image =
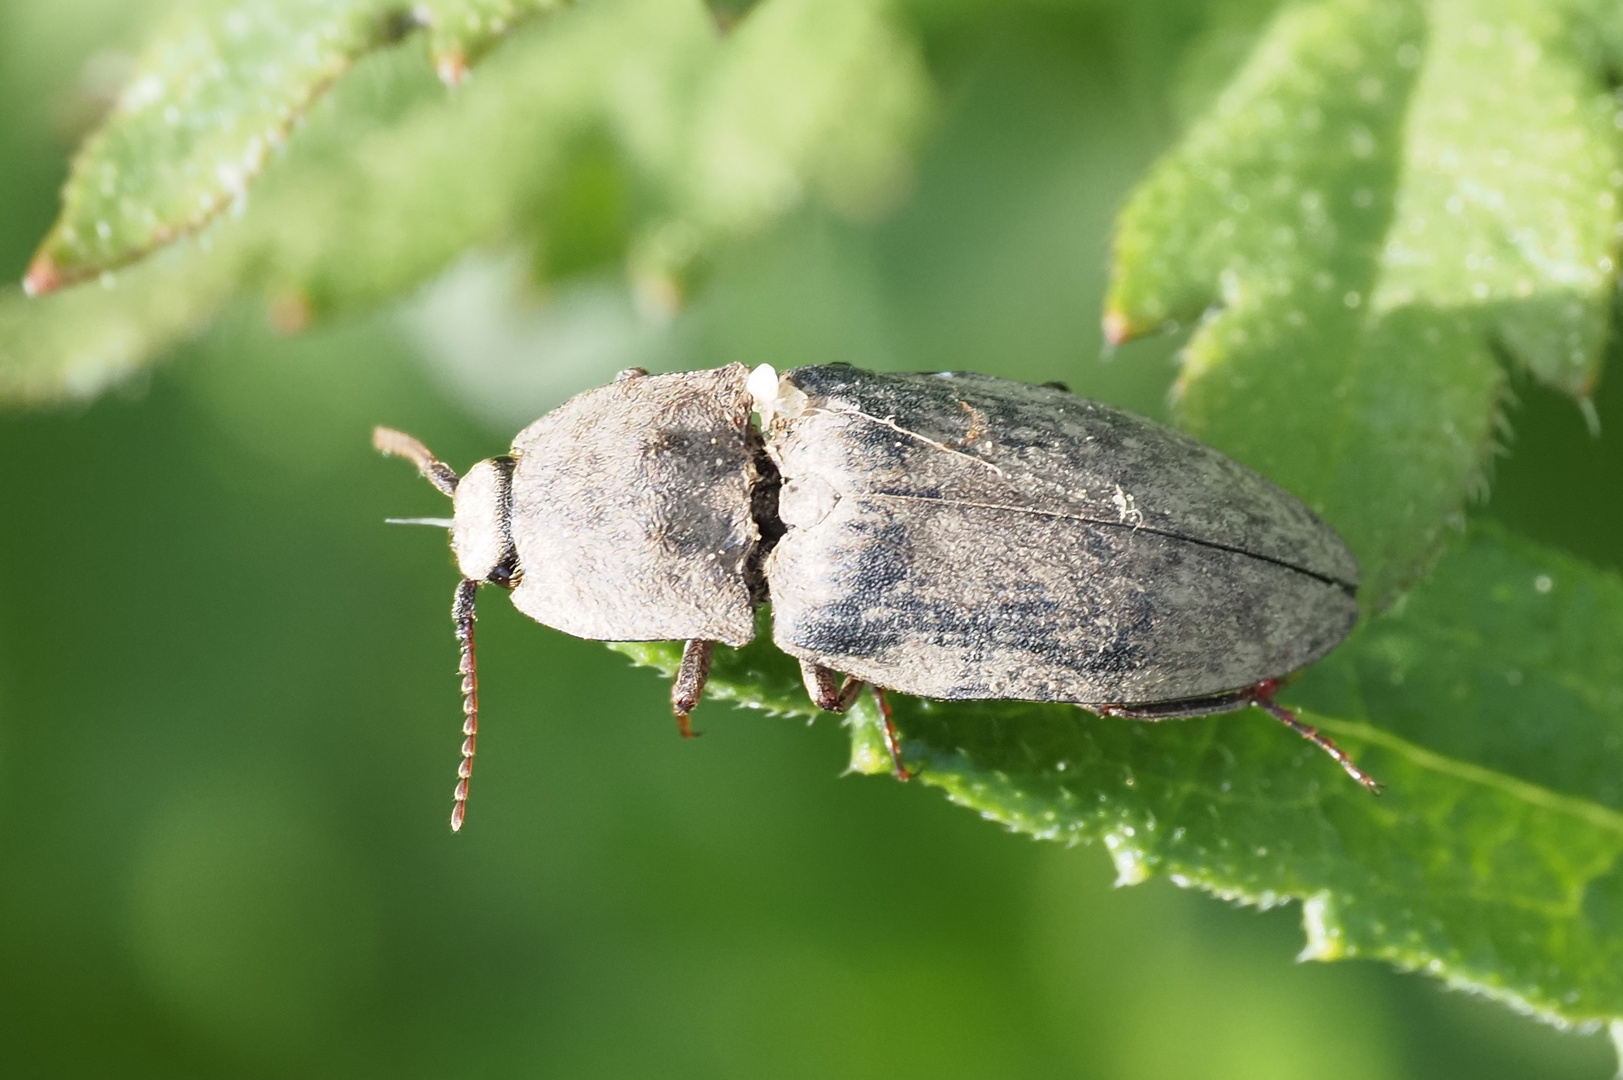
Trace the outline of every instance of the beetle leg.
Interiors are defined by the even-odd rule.
[[[1349,755],[1318,729],[1299,720],[1293,712],[1274,701],[1274,695],[1282,684],[1280,679],[1268,679],[1242,690],[1187,700],[1143,705],[1102,704],[1085,706],[1101,716],[1120,717],[1152,721],[1190,718],[1231,711],[1255,705],[1329,755],[1355,780],[1372,793],[1379,794],[1383,786],[1358,767]]]
[[[1124,704],[1090,704],[1082,706],[1100,716],[1159,721],[1200,717],[1243,709],[1253,703],[1251,690],[1245,690],[1176,701],[1134,705]]]
[[[708,677],[712,661],[714,642],[702,640],[691,640],[685,643],[681,664],[672,686],[672,706],[677,722],[679,732],[683,738],[691,738],[703,733],[694,731],[691,726],[690,715],[700,700]]]
[[[464,578],[457,586],[452,611],[456,636],[461,646],[459,664],[464,715],[462,757],[458,770],[459,779],[455,789],[451,825],[452,831],[459,831],[464,821],[478,730],[478,694],[474,637],[475,603],[478,582]]]
[[[813,703],[823,710],[843,713],[853,704],[864,687],[870,685],[849,676],[840,685],[837,673],[822,665],[801,659],[800,663],[804,684]],[[876,686],[871,686],[881,715],[887,749],[892,759],[894,776],[902,780],[910,779],[914,774],[903,765],[899,733],[895,727],[890,707],[882,689]]]
[[[1249,701],[1267,712],[1277,720],[1325,752],[1342,767],[1345,772],[1373,794],[1380,794],[1383,786],[1372,777],[1360,769],[1350,756],[1331,739],[1316,728],[1301,721],[1291,710],[1279,705],[1272,699],[1279,685],[1279,680],[1265,680],[1245,691]]]
[[[902,755],[899,732],[895,726],[890,706],[884,691],[878,686],[871,687],[881,715],[886,744],[893,766],[893,775],[899,780],[905,781],[910,779],[916,774],[904,765]]]
[[[863,682],[848,678],[841,686],[837,672],[820,664],[800,659],[800,664],[804,685],[813,703],[820,709],[840,713],[845,712],[855,700],[863,687]]]

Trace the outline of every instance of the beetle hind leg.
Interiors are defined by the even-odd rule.
[[[1241,690],[1194,699],[1141,705],[1106,704],[1086,706],[1099,715],[1154,721],[1189,718],[1237,710],[1255,705],[1329,755],[1352,778],[1372,793],[1379,794],[1383,786],[1366,773],[1329,737],[1314,727],[1303,722],[1290,710],[1276,703],[1273,697],[1282,683],[1280,679],[1268,679]]]
[[[1248,689],[1249,702],[1264,710],[1281,723],[1328,754],[1348,775],[1373,794],[1381,794],[1382,785],[1358,766],[1332,739],[1313,726],[1301,721],[1294,712],[1276,703],[1272,698],[1279,685],[1278,680],[1266,680]]]
[[[801,660],[800,665],[804,684],[813,703],[820,709],[840,713],[846,712],[866,686],[871,689],[881,715],[886,746],[892,761],[894,776],[900,780],[910,780],[915,773],[904,766],[899,733],[894,723],[890,706],[883,689],[848,676],[841,684],[838,674],[831,669],[813,662]]]
[[[702,734],[692,729],[690,716],[693,710],[701,699],[709,674],[713,656],[714,642],[701,640],[691,640],[685,643],[681,664],[672,686],[672,709],[677,721],[678,731],[683,738],[692,738]]]

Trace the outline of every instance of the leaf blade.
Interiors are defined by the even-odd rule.
[[[133,263],[182,236],[195,233],[242,201],[248,188],[312,106],[360,59],[427,25],[441,75],[459,82],[469,63],[516,23],[555,6],[555,0],[435,0],[414,6],[395,0],[249,0],[240,3],[180,5],[153,41],[108,118],[77,155],[63,194],[63,211],[26,272],[25,290],[36,296]]]
[[[173,245],[174,265],[215,266],[227,289],[185,271],[173,286],[199,289],[189,323],[139,326],[140,305],[120,300],[127,281],[145,281],[142,264],[103,279],[114,287],[103,305],[91,290],[65,307],[16,305],[13,319],[0,322],[0,400],[33,403],[87,396],[203,324],[232,295],[253,287],[268,291],[275,325],[295,330],[325,316],[366,309],[408,292],[474,247],[534,243],[546,254],[549,222],[537,220],[584,153],[619,170],[628,190],[614,236],[633,279],[653,296],[678,301],[682,279],[715,248],[771,224],[811,198],[856,214],[869,211],[904,182],[912,145],[926,115],[931,86],[913,44],[888,15],[885,0],[782,0],[743,19],[736,31],[720,37],[703,10],[656,0],[599,0],[516,32],[467,85],[446,96],[416,58],[397,50],[370,56],[314,108],[303,127],[258,183],[243,213],[215,219],[200,236]],[[129,362],[102,366],[107,378],[94,386],[66,375],[97,367],[87,348],[96,335],[50,324],[70,306],[79,318],[123,323]],[[788,97],[799,112],[793,124],[763,124],[772,102]],[[813,94],[801,94],[786,74],[811,66],[823,71]],[[707,185],[732,158],[753,165],[726,185]]]
[[[1096,717],[1072,706],[1008,702],[931,702],[891,695],[908,762],[923,783],[1016,831],[1042,839],[1105,844],[1125,884],[1157,874],[1250,905],[1303,901],[1308,958],[1374,957],[1482,992],[1559,1023],[1591,1025],[1623,1019],[1623,793],[1610,778],[1623,748],[1623,649],[1599,669],[1591,661],[1623,638],[1623,580],[1479,522],[1401,606],[1370,620],[1339,650],[1293,685],[1289,699],[1388,785],[1382,798],[1365,793],[1320,752],[1255,710],[1184,722],[1146,723]],[[1479,694],[1440,723],[1430,703],[1462,681],[1502,682],[1505,665],[1558,655],[1550,683],[1583,682],[1582,712],[1562,713],[1573,752],[1552,760],[1542,724],[1506,725],[1507,711],[1527,706]],[[763,639],[740,651],[720,650],[711,685],[717,697],[796,716],[813,716],[789,661]],[[875,718],[866,708],[853,715],[853,771],[885,771]],[[673,672],[680,652],[672,645],[613,646],[641,662]],[[1385,712],[1395,663],[1419,698],[1399,716]],[[1568,655],[1526,625],[1562,627],[1555,640],[1592,643]]]
[[[1378,610],[1424,571],[1472,493],[1484,489],[1483,464],[1492,451],[1506,384],[1498,356],[1508,352],[1539,378],[1568,393],[1586,394],[1598,375],[1610,321],[1619,217],[1615,190],[1623,174],[1599,52],[1576,43],[1615,35],[1616,14],[1582,3],[1554,7],[1495,0],[1435,4],[1325,1],[1282,9],[1227,92],[1135,193],[1120,218],[1107,321],[1117,339],[1208,312],[1186,350],[1175,412],[1184,426],[1303,497],[1345,535],[1365,570],[1365,609]]]

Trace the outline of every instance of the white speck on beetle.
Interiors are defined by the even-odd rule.
[[[1137,506],[1134,496],[1125,492],[1121,486],[1117,483],[1112,497],[1112,501],[1117,510],[1121,522],[1125,524],[1131,524],[1135,529],[1142,525],[1144,520],[1143,513]]]
[[[746,388],[751,395],[764,425],[769,425],[777,416],[792,421],[805,413],[808,401],[807,395],[785,378],[780,378],[773,367],[763,363],[753,370],[747,379]]]
[[[1540,574],[1534,580],[1534,590],[1540,594],[1547,594],[1553,589],[1553,580],[1550,575]]]

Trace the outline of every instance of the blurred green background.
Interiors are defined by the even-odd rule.
[[[918,787],[840,775],[847,747],[835,719],[809,727],[711,705],[697,715],[704,740],[677,740],[660,680],[600,648],[537,627],[488,594],[481,623],[485,729],[467,832],[446,831],[460,720],[448,608],[455,574],[435,533],[383,527],[383,516],[444,513],[439,495],[366,445],[375,422],[412,430],[458,467],[500,450],[522,422],[620,368],[844,361],[898,369],[969,368],[1072,388],[1160,415],[1176,341],[1147,342],[1106,358],[1097,329],[1111,217],[1128,187],[1172,137],[1205,68],[1222,69],[1224,39],[1209,28],[1258,5],[957,2],[907,6],[939,96],[910,197],[880,222],[852,223],[811,208],[722,254],[688,308],[670,323],[641,313],[615,266],[588,266],[542,295],[525,281],[527,261],[498,251],[472,257],[408,305],[289,338],[272,332],[262,303],[243,303],[148,378],[85,409],[0,418],[0,1076],[1119,1077],[1606,1077],[1616,1061],[1604,1037],[1564,1035],[1428,981],[1368,964],[1297,965],[1298,911],[1243,911],[1160,882],[1115,891],[1106,853],[1016,839]],[[69,151],[95,116],[96,101],[156,5],[118,0],[5,0],[0,22],[0,275],[15,280],[52,218]],[[1604,435],[1590,437],[1572,405],[1527,385],[1512,418],[1519,433],[1484,512],[1608,567],[1623,568],[1622,478],[1623,395],[1605,383],[1598,400]]]

